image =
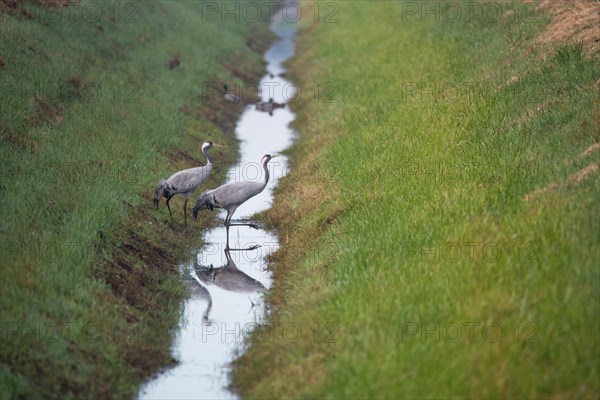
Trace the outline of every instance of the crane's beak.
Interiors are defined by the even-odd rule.
[[[280,155],[271,155],[271,159],[278,157]]]
[[[218,144],[213,143],[213,147],[225,147],[225,146]]]

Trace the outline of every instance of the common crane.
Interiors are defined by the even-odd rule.
[[[227,249],[229,246],[229,227],[233,225],[249,225],[247,224],[231,224],[231,219],[237,208],[246,201],[262,192],[266,186],[269,180],[269,171],[267,167],[268,162],[278,156],[274,155],[266,154],[262,157],[261,163],[264,171],[265,177],[263,182],[251,182],[245,181],[229,183],[211,190],[207,190],[199,196],[193,209],[193,216],[195,220],[199,210],[208,209],[221,208],[227,210],[227,215],[225,219],[225,224],[227,236]]]
[[[178,194],[184,194],[185,200],[183,208],[184,212],[184,225],[187,226],[187,205],[190,194],[201,184],[207,179],[211,172],[213,166],[211,157],[207,151],[212,147],[224,147],[208,141],[203,143],[202,147],[202,151],[206,157],[208,163],[204,166],[186,169],[175,173],[165,180],[161,180],[156,187],[154,195],[154,206],[157,208],[162,197],[166,197],[166,203],[172,219],[172,214],[169,203],[172,197]]]

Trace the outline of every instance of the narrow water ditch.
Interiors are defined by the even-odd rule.
[[[245,226],[232,226],[230,230],[230,248],[246,249],[256,245],[261,247],[250,251],[226,251],[226,231],[223,225],[205,232],[202,239],[208,244],[198,252],[196,260],[189,265],[182,265],[182,276],[189,286],[191,295],[184,303],[182,320],[171,351],[179,364],[147,382],[140,390],[139,399],[193,398],[218,399],[237,397],[228,390],[230,363],[243,348],[245,338],[256,325],[265,321],[267,311],[263,294],[271,285],[272,279],[266,264],[266,257],[278,248],[278,238],[270,232]],[[249,103],[238,121],[235,132],[240,142],[240,162],[228,171],[226,183],[244,180],[257,182],[264,179],[260,161],[264,154],[277,154],[291,145],[294,133],[289,126],[295,116],[287,105],[275,108],[270,114]],[[281,76],[286,72],[283,63],[294,54],[295,19],[288,14],[274,13],[271,29],[279,37],[264,55],[267,65],[267,72],[260,82],[262,101],[282,104],[294,97],[294,85]],[[245,219],[258,212],[268,209],[272,201],[272,190],[288,168],[287,157],[281,156],[268,163],[270,178],[265,191],[238,207],[233,220]],[[222,220],[227,213],[221,209],[219,216]]]

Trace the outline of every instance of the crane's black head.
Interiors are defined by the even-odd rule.
[[[275,155],[265,154],[262,158],[261,163],[264,164],[268,163],[270,160],[277,157],[277,155]]]
[[[207,142],[204,142],[202,146],[202,150],[205,150],[214,146],[213,142],[209,141],[205,141]]]
[[[213,147],[223,147],[222,145],[216,144],[211,141],[207,141],[203,143],[202,148],[204,150]]]

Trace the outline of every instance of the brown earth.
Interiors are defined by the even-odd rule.
[[[536,45],[556,47],[567,44],[581,44],[584,50],[588,55],[600,53],[600,2],[596,0],[540,0],[538,7],[551,15],[551,22],[543,33],[537,38]]]

